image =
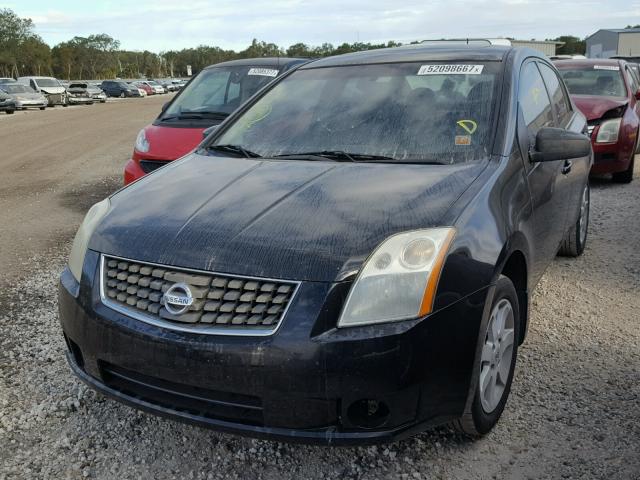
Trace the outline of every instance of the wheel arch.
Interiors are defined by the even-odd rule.
[[[497,281],[500,275],[503,275],[510,279],[514,286],[518,295],[519,311],[521,322],[519,345],[524,342],[528,330],[529,320],[529,259],[527,243],[522,233],[516,233],[504,247],[494,273],[493,283]]]

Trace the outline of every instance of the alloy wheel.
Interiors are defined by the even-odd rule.
[[[513,359],[514,339],[514,313],[512,303],[504,297],[494,306],[492,310],[482,351],[479,381],[480,398],[483,409],[486,413],[491,413],[496,409],[502,398],[507,385]]]

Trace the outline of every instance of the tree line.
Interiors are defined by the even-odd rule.
[[[209,65],[235,59],[271,56],[309,57],[316,58],[358,51],[398,46],[402,43],[391,41],[384,43],[344,43],[337,46],[327,43],[317,46],[310,46],[299,42],[284,49],[276,44],[255,40],[245,49],[240,51],[226,50],[219,47],[202,45],[177,51],[172,50],[159,53],[121,50],[119,41],[104,33],[84,37],[76,36],[51,48],[34,31],[35,26],[31,19],[21,18],[9,9],[0,9],[0,77],[13,77],[33,75],[53,76],[62,79],[86,79],[164,77],[182,77],[187,75],[187,66],[191,65],[193,74]],[[585,53],[584,42],[576,37],[564,36],[553,40],[565,42],[565,46],[560,48],[558,53]]]

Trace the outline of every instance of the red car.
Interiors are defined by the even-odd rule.
[[[180,158],[195,148],[203,138],[203,133],[206,129],[219,124],[246,100],[280,74],[308,61],[300,58],[255,58],[224,62],[205,68],[196,76],[166,105],[153,123],[140,131],[136,140],[132,157],[126,164],[124,172],[124,184],[128,184],[173,160]]]
[[[614,182],[627,183],[633,181],[634,157],[639,148],[640,104],[639,80],[630,64],[623,60],[605,59],[581,59],[579,60],[561,60],[554,62],[562,77],[575,104],[587,118],[589,131],[594,151],[594,162],[591,172],[595,174],[612,173]]]
[[[134,85],[138,88],[146,92],[147,95],[154,95],[155,93],[154,89],[147,84],[140,82],[134,82]]]

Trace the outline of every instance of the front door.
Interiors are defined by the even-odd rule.
[[[531,60],[523,65],[520,75],[518,98],[519,102],[518,129],[519,142],[532,201],[534,224],[533,240],[535,244],[531,246],[531,272],[535,285],[546,267],[556,254],[567,229],[566,219],[568,211],[567,204],[571,197],[569,180],[563,172],[565,161],[559,161],[532,163],[529,160],[529,151],[535,144],[536,135],[540,128],[558,126],[544,82],[535,61]]]

